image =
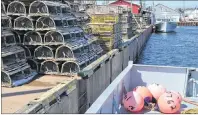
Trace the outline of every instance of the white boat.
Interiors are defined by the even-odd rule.
[[[161,32],[170,32],[174,31],[177,26],[177,23],[173,21],[170,21],[173,19],[157,19],[155,26],[156,26],[156,31]]]

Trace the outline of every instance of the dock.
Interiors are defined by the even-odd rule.
[[[84,7],[80,10],[80,3],[72,3],[65,1],[63,2],[58,0],[54,1],[37,1],[31,0],[31,4],[28,0],[10,1],[2,1],[2,9],[3,13],[2,18],[3,22],[2,31],[3,35],[2,50],[2,66],[1,70],[4,74],[2,76],[2,113],[29,113],[33,114],[44,113],[53,114],[51,113],[68,114],[85,113],[87,109],[91,106],[101,93],[108,87],[124,68],[128,66],[128,61],[136,61],[138,58],[145,44],[151,35],[153,26],[150,22],[149,14],[132,14],[131,8],[125,8],[118,6],[93,6],[88,10]],[[93,17],[97,15],[96,11],[100,12],[101,19],[93,21]],[[101,34],[99,36],[95,36],[92,30],[97,28],[99,30],[97,34]],[[116,19],[110,15],[117,15]],[[41,7],[43,4],[43,7],[36,10],[36,7]]]
[[[198,26],[198,21],[193,21],[189,22],[178,22],[177,25],[180,26]]]
[[[148,26],[148,27],[140,31],[140,34],[135,36],[131,39],[125,41],[125,45],[120,49],[114,49],[101,57],[85,68],[77,76],[83,79],[74,79],[76,82],[74,90],[70,91],[65,87],[72,87],[67,84],[60,85],[54,86],[51,90],[50,88],[47,92],[43,92],[33,96],[29,100],[24,102],[20,102],[22,106],[14,109],[20,109],[14,112],[17,113],[85,113],[87,109],[91,106],[98,97],[113,81],[127,65],[129,60],[133,61],[135,62],[140,54],[146,42],[151,34],[152,30],[152,26]],[[74,82],[71,79],[67,81],[69,78],[65,77],[66,78],[61,78],[62,81],[66,80],[66,81]],[[64,92],[68,92],[65,95]],[[2,106],[4,110],[5,106]],[[26,85],[23,86],[26,87]],[[5,103],[6,99],[4,102]]]

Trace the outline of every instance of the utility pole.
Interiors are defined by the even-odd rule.
[[[106,0],[106,5],[110,4],[109,3],[109,0]]]
[[[142,10],[142,0],[140,0],[140,6]]]

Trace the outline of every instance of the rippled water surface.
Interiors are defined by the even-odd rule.
[[[137,63],[141,64],[154,65],[158,65],[175,66],[190,67],[194,67],[198,68],[198,27],[177,27],[174,33],[153,33],[147,43],[143,50]]]

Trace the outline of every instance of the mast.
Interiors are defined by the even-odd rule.
[[[185,18],[185,0],[183,0],[183,10],[184,8],[183,13],[184,21],[186,21]]]

